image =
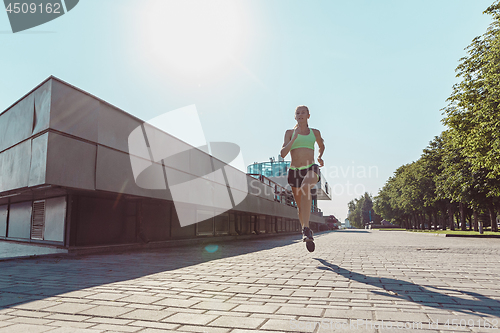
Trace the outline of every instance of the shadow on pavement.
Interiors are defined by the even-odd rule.
[[[288,235],[246,240],[215,243],[208,243],[201,245],[132,252],[81,256],[71,257],[71,256],[28,259],[19,259],[0,262],[0,309],[29,302],[84,289],[122,281],[130,280],[157,273],[174,270],[211,261],[289,245],[297,241],[298,235]]]
[[[477,293],[452,289],[418,285],[407,281],[390,278],[378,277],[373,277],[347,270],[322,259],[313,258],[325,266],[316,267],[319,269],[333,272],[351,280],[374,286],[384,290],[372,290],[371,292],[375,294],[414,302],[425,306],[471,314],[471,308],[474,312],[496,316],[500,316],[500,302],[486,296]],[[428,289],[429,287],[433,289],[456,292],[475,297],[476,300],[470,299],[466,299],[437,292]]]

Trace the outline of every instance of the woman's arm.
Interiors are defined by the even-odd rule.
[[[324,163],[322,159],[322,156],[324,152],[325,148],[324,141],[321,136],[321,134],[319,130],[315,129],[314,132],[316,139],[316,141],[319,147],[319,154],[317,159],[321,168],[324,164]]]
[[[295,135],[292,137],[293,130],[287,130],[285,133],[284,139],[284,143],[281,150],[280,154],[282,158],[285,158],[290,151],[291,147],[292,147],[293,143],[297,137],[298,134],[296,132]]]

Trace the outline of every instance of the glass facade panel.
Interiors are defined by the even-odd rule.
[[[252,174],[260,174],[266,177],[278,177],[287,175],[287,172],[290,165],[290,161],[274,161],[276,162],[271,162],[255,163],[247,167],[247,173]]]

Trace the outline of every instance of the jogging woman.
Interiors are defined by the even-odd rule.
[[[313,251],[314,249],[312,230],[309,227],[309,220],[311,212],[312,197],[311,190],[320,179],[320,173],[319,168],[324,165],[322,157],[325,148],[324,143],[319,130],[309,128],[308,123],[310,116],[309,109],[305,106],[297,106],[295,113],[295,120],[298,122],[294,129],[288,130],[285,133],[283,146],[281,150],[281,156],[284,158],[290,151],[291,157],[291,163],[288,175],[288,182],[291,187],[298,210],[298,214],[299,220],[302,226],[303,241],[306,242],[309,251]],[[314,163],[314,143],[317,142],[319,149],[319,154],[317,160],[320,165]],[[309,245],[311,241],[312,250]]]

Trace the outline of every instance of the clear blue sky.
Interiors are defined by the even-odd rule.
[[[321,131],[326,144],[324,175],[335,191],[332,202],[319,202],[324,214],[334,214],[343,220],[347,213],[347,203],[365,190],[375,195],[398,166],[417,160],[430,140],[442,131],[441,111],[456,79],[454,70],[472,39],[486,31],[491,19],[482,13],[494,0],[342,1],[251,0],[246,1],[82,0],[74,9],[56,20],[23,32],[12,34],[6,12],[0,14],[0,112],[49,76],[54,75],[109,102],[146,121],[170,110],[193,104],[197,106],[207,141],[229,141],[240,145],[246,164],[264,161],[279,154],[285,130],[294,126],[294,110],[297,105],[307,105],[311,111],[310,126]]]

